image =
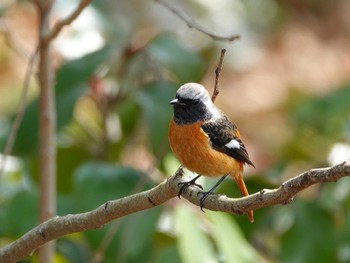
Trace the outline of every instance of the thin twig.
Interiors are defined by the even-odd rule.
[[[210,37],[215,40],[232,42],[232,41],[240,39],[240,36],[235,34],[236,35],[224,36],[218,35],[214,33],[209,31],[205,28],[199,24],[193,19],[174,7],[168,3],[164,1],[160,0],[156,0],[154,1],[162,5],[178,17],[183,21],[184,21],[189,28],[193,28],[202,33]]]
[[[65,18],[63,18],[56,23],[53,27],[49,34],[43,39],[42,40],[42,44],[46,45],[45,44],[57,37],[63,28],[63,27],[71,24],[81,13],[85,8],[87,6],[91,3],[92,0],[81,0],[81,1],[75,10],[69,15]]]
[[[216,74],[215,81],[214,90],[212,96],[212,100],[214,103],[217,96],[219,93],[219,87],[218,85],[221,71],[225,54],[226,50],[227,49],[221,49],[221,53],[219,62],[217,67],[215,71],[215,76]]]
[[[32,75],[36,58],[39,50],[38,46],[35,49],[28,62],[22,89],[21,95],[17,112],[8,138],[5,147],[3,154],[2,159],[0,170],[0,178],[1,180],[5,168],[7,157],[11,154],[15,140],[17,136],[17,133],[23,118],[27,103],[27,99],[29,87],[30,80]]]
[[[4,263],[15,262],[29,256],[39,247],[51,240],[73,233],[80,232],[101,227],[110,221],[142,210],[149,209],[162,204],[167,201],[177,196],[181,186],[180,183],[188,181],[188,176],[184,176],[182,169],[179,169],[175,174],[155,187],[147,191],[136,194],[116,200],[109,201],[93,210],[85,213],[52,218],[31,230],[15,241],[0,249],[0,262]],[[244,214],[251,210],[255,210],[261,208],[278,204],[287,204],[291,202],[296,194],[311,185],[319,183],[334,182],[343,177],[350,176],[350,162],[346,162],[332,167],[317,169],[313,169],[305,172],[283,183],[279,188],[271,190],[264,189],[254,194],[240,198],[229,198],[223,195],[213,194],[208,197],[205,202],[204,208],[215,211],[219,211],[237,214]],[[190,186],[183,192],[182,196],[194,204],[199,206],[201,197],[203,192],[194,186]]]

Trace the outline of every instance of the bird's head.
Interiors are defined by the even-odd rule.
[[[203,86],[197,83],[188,83],[181,86],[177,91],[175,99],[174,99],[169,103],[174,106],[174,119],[176,123],[181,124],[187,124],[194,123],[200,121],[207,121],[218,115],[219,113],[218,109],[214,105],[208,92]]]

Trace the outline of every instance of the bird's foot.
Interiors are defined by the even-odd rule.
[[[182,182],[178,184],[180,187],[181,185],[181,187],[178,194],[178,198],[181,198],[181,196],[188,187],[193,185],[198,187],[199,188],[203,190],[203,187],[200,185],[196,183],[196,180],[202,175],[199,175],[189,181],[185,182]]]
[[[218,181],[208,192],[204,192],[202,197],[200,199],[200,210],[201,208],[202,212],[204,212],[203,208],[204,204],[204,202],[208,196],[214,192],[215,190],[227,176],[229,174],[225,174],[227,175],[222,176]]]
[[[202,192],[203,196],[199,199],[200,201],[200,208],[202,212],[206,212],[203,210],[204,203],[207,198],[211,193],[212,195],[212,191],[207,191],[209,192]]]

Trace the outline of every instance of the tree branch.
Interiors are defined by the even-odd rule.
[[[213,93],[211,98],[213,102],[215,102],[217,95],[218,97],[219,91],[219,87],[218,85],[221,71],[225,54],[226,53],[226,49],[221,49],[221,53],[219,62],[217,67],[215,71],[215,81]]]
[[[42,41],[43,44],[45,44],[51,41],[59,35],[64,26],[70,25],[81,13],[91,2],[91,0],[81,0],[78,6],[77,7],[70,15],[65,18],[63,18],[55,24],[50,32]]]
[[[55,75],[52,62],[51,46],[51,42],[43,42],[50,29],[50,22],[53,0],[43,1],[41,0],[37,6],[38,14],[40,19],[39,26],[39,53],[38,72],[37,76],[40,90],[39,97],[39,110],[38,114],[39,124],[39,208],[39,221],[44,222],[56,215],[56,158],[57,154],[56,145],[56,117],[55,94],[54,81]],[[50,242],[41,247],[39,251],[39,263],[49,263],[53,262],[53,257],[55,249],[55,242]]]
[[[229,198],[223,195],[217,195],[217,194],[208,196],[205,202],[205,208],[214,211],[226,212],[236,214],[245,214],[249,211],[278,204],[286,205],[293,201],[296,194],[312,185],[319,183],[335,182],[343,177],[350,176],[350,162],[344,162],[335,166],[326,168],[312,169],[301,174],[282,183],[280,187],[275,189],[263,189],[256,193],[242,198]],[[187,200],[196,205],[200,206],[198,195],[201,195],[201,191],[197,190],[195,194],[191,187],[191,193],[184,193]]]
[[[180,188],[178,184],[189,179],[180,168],[177,172],[155,187],[147,191],[136,194],[116,200],[110,201],[89,212],[84,213],[53,218],[39,225],[25,234],[17,240],[6,246],[0,249],[0,262],[7,263],[14,262],[29,256],[39,247],[49,241],[71,233],[80,232],[101,227],[110,221],[121,217],[160,205],[172,198],[176,197]],[[297,193],[310,186],[317,183],[334,182],[345,176],[350,176],[350,162],[344,162],[344,163],[328,168],[313,169],[305,172],[283,183],[279,188],[271,190],[265,189],[246,197],[240,198],[229,198],[223,195],[214,194],[209,196],[205,202],[204,208],[211,210],[231,213],[236,214],[244,214],[250,211],[277,204],[289,204]],[[192,203],[199,206],[199,197],[204,193],[194,186],[190,186],[184,191],[183,196]]]
[[[183,21],[184,21],[189,28],[193,28],[202,33],[210,37],[215,40],[232,42],[232,41],[240,39],[240,35],[221,36],[209,31],[199,24],[194,20],[190,17],[180,11],[168,3],[164,1],[160,0],[156,0],[154,1],[162,5],[178,17]]]
[[[30,57],[28,62],[24,80],[20,99],[17,112],[14,119],[5,147],[2,158],[0,170],[0,181],[3,174],[6,166],[6,162],[7,158],[11,153],[13,148],[14,143],[24,115],[27,103],[27,99],[30,81],[34,68],[35,60],[36,60],[39,49],[40,48],[36,47],[34,52]]]

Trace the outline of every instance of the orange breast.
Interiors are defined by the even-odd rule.
[[[168,133],[170,146],[177,159],[186,167],[190,170],[201,175],[212,176],[222,176],[229,173],[235,176],[235,174],[243,172],[243,164],[231,157],[212,148],[209,141],[209,138],[201,128],[202,123],[198,122],[194,124],[186,125],[176,125],[173,119],[172,119],[170,124]]]

